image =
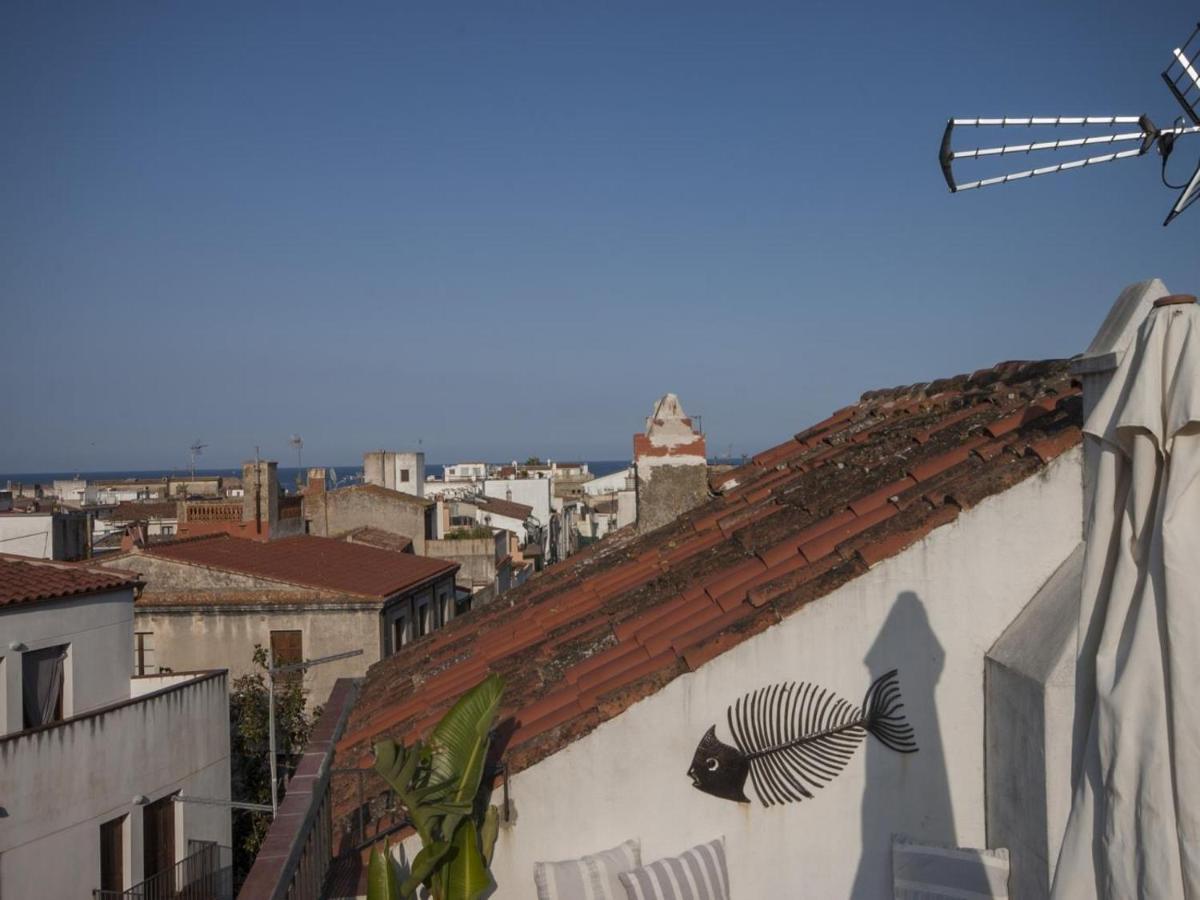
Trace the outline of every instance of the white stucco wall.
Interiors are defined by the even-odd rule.
[[[548,525],[552,504],[552,479],[522,479],[488,479],[483,483],[485,496],[501,499],[508,499],[532,507],[532,514],[542,526]]]
[[[633,477],[633,468],[632,466],[603,476],[596,477],[582,484],[583,489],[586,495],[600,495],[612,493],[625,489],[627,480]]]
[[[53,515],[49,513],[0,513],[0,552],[41,559],[54,559],[53,533]]]
[[[83,598],[69,598],[4,607],[0,615],[0,656],[5,659],[2,686],[6,721],[0,721],[0,735],[22,729],[22,692],[21,653],[9,649],[12,643],[23,643],[28,652],[60,645],[69,645],[64,667],[63,712],[67,717],[128,698],[133,660],[133,607],[132,590],[127,588]]]
[[[362,648],[364,654],[311,668],[302,677],[310,705],[323,705],[338,677],[361,677],[369,666],[381,658],[381,613],[378,605],[331,604],[327,609],[292,607],[282,604],[243,607],[217,604],[179,609],[163,605],[137,608],[136,631],[150,633],[149,642],[154,651],[153,664],[179,672],[216,668],[228,668],[230,681],[254,671],[253,654],[256,643],[269,649],[271,630],[301,630],[303,656],[314,658]]]
[[[132,802],[138,794],[152,801],[179,791],[187,795],[226,800],[230,797],[228,690],[226,675],[220,673],[141,697],[117,707],[45,728],[0,738],[0,895],[7,897],[84,898],[100,885],[100,825],[125,814],[125,886],[143,881],[142,806]],[[218,806],[175,804],[176,860],[186,857],[189,840],[207,840],[230,846],[230,810]]]
[[[985,846],[984,725],[984,653],[1080,540],[1080,456],[1076,449],[1021,484],[976,506],[916,545],[663,689],[541,763],[513,776],[509,792],[519,815],[515,826],[502,831],[493,863],[500,898],[531,897],[534,861],[578,856],[639,836],[646,861],[673,854],[702,841],[725,835],[733,897],[742,898],[890,897],[890,837],[894,832],[970,846]],[[897,666],[908,714],[921,752],[902,757],[868,737],[845,771],[811,801],[769,809],[717,799],[695,790],[685,774],[699,738],[712,723],[726,741],[725,708],[743,693],[778,681],[811,680],[858,704],[873,677]]]
[[[477,510],[476,519],[478,523],[515,534],[522,545],[527,542],[527,534],[524,520],[483,510]]]

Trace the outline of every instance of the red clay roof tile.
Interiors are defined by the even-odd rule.
[[[510,773],[531,765],[685,672],[696,668],[914,542],[981,498],[1007,489],[1080,440],[1078,389],[1061,361],[1008,363],[975,374],[863,394],[863,399],[737,468],[714,474],[710,482],[719,495],[673,524],[639,537],[633,530],[600,541],[505,595],[503,602],[472,611],[371,668],[338,755],[347,764],[360,765],[374,736],[407,735],[432,725],[458,694],[491,670],[510,679],[501,715],[515,725],[505,751]],[[335,785],[335,806],[340,817],[356,802]],[[1028,455],[995,452],[996,447],[1026,447]]]

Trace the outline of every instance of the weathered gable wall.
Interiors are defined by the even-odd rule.
[[[255,645],[269,648],[271,630],[299,630],[302,634],[302,653],[308,659],[362,648],[363,655],[316,666],[305,673],[302,680],[310,705],[323,705],[338,677],[360,677],[370,664],[380,660],[382,623],[379,604],[339,604],[320,609],[293,607],[277,604],[238,607],[223,605],[197,606],[175,609],[165,606],[138,606],[135,617],[135,631],[149,633],[145,640],[152,653],[148,660],[155,667],[167,667],[177,672],[227,667],[231,686],[235,678],[258,671],[252,662]]]
[[[974,846],[985,846],[984,727],[984,654],[1080,539],[1080,453],[1074,449],[1025,482],[979,504],[919,543],[639,703],[556,754],[513,776],[509,789],[519,817],[514,827],[502,831],[493,866],[502,899],[530,897],[534,861],[572,857],[612,846],[631,836],[641,837],[645,860],[676,853],[703,840],[725,835],[733,893],[740,897],[890,897],[890,840],[893,833]],[[779,681],[811,680],[857,704],[874,676],[899,667],[906,713],[914,727],[921,752],[901,757],[869,737],[844,772],[810,801],[771,808],[733,803],[698,792],[685,775],[699,738],[712,723],[727,742],[726,707],[745,692]]]
[[[306,496],[304,500],[304,517],[308,522],[310,535],[336,537],[361,527],[372,527],[409,537],[413,542],[413,551],[418,555],[425,555],[425,510],[423,506],[398,497],[354,489],[344,489]]]

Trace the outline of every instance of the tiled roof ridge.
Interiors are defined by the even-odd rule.
[[[532,764],[686,671],[690,671],[904,549],[986,497],[1017,484],[1080,441],[1081,399],[1064,360],[1001,363],[994,369],[890,391],[874,392],[736,469],[717,474],[713,500],[650,535],[596,543],[493,604],[451,622],[394,657],[373,666],[341,747],[347,765],[367,765],[370,740],[384,733],[406,740],[429,728],[460,692],[491,671],[510,678],[506,710],[516,728],[506,742],[509,772]]]

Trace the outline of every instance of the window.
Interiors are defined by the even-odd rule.
[[[125,891],[124,876],[124,827],[127,816],[122,816],[104,823],[100,827],[100,890],[118,893]]]
[[[33,728],[63,720],[64,678],[64,667],[67,654],[67,644],[23,653],[21,660],[22,664],[24,728]]]
[[[402,469],[400,475],[401,473],[401,482],[409,483],[410,477],[410,470],[406,469]]]
[[[451,617],[447,593],[443,592],[438,596],[438,620],[441,625],[445,625]]]
[[[161,534],[164,536],[173,536],[175,533],[175,526],[171,525],[164,525],[166,524],[160,526]]]
[[[152,632],[135,632],[134,665],[134,675],[139,676],[153,674],[152,656],[154,651],[151,645]]]
[[[408,620],[406,616],[402,615],[393,621],[393,639],[392,646],[394,652],[407,644],[410,638],[408,627]]]
[[[415,637],[421,637],[427,634],[430,629],[429,617],[430,607],[427,601],[418,605],[416,612],[416,633]]]
[[[303,660],[302,632],[298,630],[271,630],[270,635],[270,644],[272,664],[277,667],[298,663]],[[299,681],[302,677],[302,670],[297,669],[291,672],[281,674],[276,680],[282,683],[293,683]]]

